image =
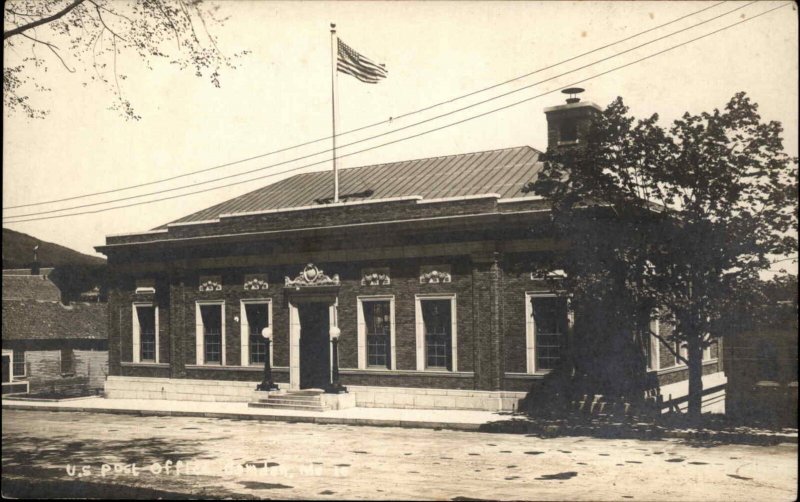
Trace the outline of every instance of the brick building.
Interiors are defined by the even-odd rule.
[[[746,318],[732,324],[724,346],[725,358],[725,369],[728,379],[726,398],[726,411],[728,415],[749,423],[756,422],[793,427],[797,427],[798,397],[798,340],[797,293],[795,289],[793,300],[782,300],[762,308],[768,313],[764,318]]]
[[[66,304],[61,303],[61,290],[48,278],[52,268],[3,270],[2,318],[3,394],[20,393],[89,391],[103,388],[107,371],[108,356],[107,323],[107,307],[104,303],[73,302]]]
[[[567,299],[533,276],[533,269],[566,246],[550,235],[548,202],[521,190],[541,168],[540,152],[528,146],[344,169],[340,171],[341,202],[332,203],[332,172],[303,173],[227,201],[147,232],[109,236],[97,250],[107,255],[111,280],[109,287],[109,378],[106,386],[107,396],[246,401],[263,375],[265,356],[270,358],[274,380],[285,390],[328,387],[336,370],[358,406],[484,409],[514,409],[527,392],[559,364],[573,337]],[[580,102],[546,109],[550,146],[578,144],[599,106]],[[653,375],[666,385],[687,379],[687,371],[654,349]],[[719,374],[716,354],[709,354],[706,373]],[[330,333],[338,334],[338,365],[332,358]],[[260,334],[266,326],[273,335],[269,352]]]

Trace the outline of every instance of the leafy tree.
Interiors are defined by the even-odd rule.
[[[668,129],[659,126],[657,114],[639,121],[630,116],[621,98],[617,98],[593,123],[582,146],[548,151],[542,174],[525,188],[551,200],[555,227],[574,244],[563,259],[569,280],[564,286],[574,294],[576,303],[598,304],[613,313],[612,336],[636,341],[644,348],[651,316],[675,326],[670,335],[657,335],[665,347],[689,367],[689,413],[698,418],[702,400],[702,352],[725,333],[718,328],[738,296],[759,281],[759,272],[770,267],[770,256],[797,253],[797,160],[784,154],[779,122],[762,122],[756,107],[743,92],[738,94],[721,110],[695,115],[685,114]],[[686,358],[676,346],[686,347]]]
[[[226,56],[219,50],[209,27],[223,23],[224,19],[217,16],[217,7],[209,6],[201,0],[130,0],[125,2],[114,0],[9,0],[4,3],[4,107],[9,112],[20,111],[33,118],[43,118],[48,112],[33,105],[29,99],[32,92],[50,91],[37,80],[36,73],[47,72],[53,63],[63,71],[81,76],[83,86],[101,85],[114,96],[111,107],[128,119],[140,120],[130,102],[125,97],[122,82],[128,77],[117,68],[117,57],[129,54],[139,57],[148,69],[153,69],[152,62],[159,60],[167,61],[181,69],[191,69],[199,77],[208,77],[214,86],[220,87],[220,69],[236,67],[230,62],[248,51]]]

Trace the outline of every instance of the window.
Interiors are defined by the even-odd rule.
[[[652,334],[648,333],[644,337],[646,356],[646,364],[648,370],[658,370],[660,367],[660,353],[659,340]],[[659,334],[660,325],[658,319],[650,320],[649,327],[650,333]]]
[[[567,299],[550,294],[527,293],[526,300],[527,326],[526,331],[527,357],[527,369],[529,373],[553,370],[561,360],[569,319]]]
[[[225,314],[224,301],[205,301],[196,303],[196,356],[197,364],[225,365]]]
[[[362,304],[364,313],[367,349],[367,365],[381,367],[390,368],[390,336],[391,322],[389,301],[370,301]]]
[[[61,365],[60,369],[62,375],[70,375],[74,373],[74,354],[72,349],[61,349]]]
[[[685,342],[675,342],[675,351],[679,353],[682,358],[688,360],[688,348]],[[686,363],[679,359],[676,355],[675,360],[675,365],[685,365]]]
[[[132,308],[133,318],[133,334],[132,338],[133,354],[133,362],[159,363],[158,346],[158,307],[152,303],[134,303]]]
[[[242,310],[243,314],[242,325],[243,338],[242,339],[242,358],[243,364],[247,364],[256,365],[265,363],[267,354],[266,347],[266,343],[262,335],[262,330],[271,325],[270,320],[270,304],[269,300],[242,300]]]
[[[711,345],[704,347],[702,353],[702,360],[705,361],[711,360],[712,356],[711,351]],[[710,336],[708,333],[704,338],[704,342],[708,342],[710,340]]]
[[[2,383],[7,383],[12,381],[12,356],[11,352],[3,351],[2,356]]]
[[[18,377],[24,377],[26,374],[26,363],[25,352],[21,350],[15,350],[13,353],[13,376]]]
[[[155,362],[156,345],[155,328],[155,308],[152,306],[140,306],[136,309],[139,322],[140,336],[140,360],[143,362]]]
[[[416,299],[417,370],[442,370],[457,371],[456,295],[419,295]]]
[[[452,339],[450,301],[446,300],[424,300],[421,305],[425,337],[425,368],[452,369],[450,356]]]
[[[358,300],[357,316],[358,330],[358,368],[363,369],[369,368],[376,369],[395,369],[395,357],[394,296],[360,296]]]

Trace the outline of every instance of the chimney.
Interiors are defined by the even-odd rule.
[[[577,87],[562,89],[562,93],[569,95],[566,104],[545,108],[548,127],[548,149],[554,149],[574,147],[585,143],[591,124],[600,114],[603,110],[593,102],[582,102],[578,95],[585,90]]]
[[[33,248],[34,258],[33,256],[33,261],[31,265],[31,275],[39,275],[40,273],[40,264],[38,258],[38,250],[39,246],[38,244]]]

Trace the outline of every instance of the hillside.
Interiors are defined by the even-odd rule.
[[[2,241],[3,268],[23,268],[28,267],[33,259],[33,247],[39,244],[38,257],[41,267],[51,267],[67,265],[102,265],[106,263],[104,258],[87,255],[57,244],[44,241],[23,233],[3,228]]]

